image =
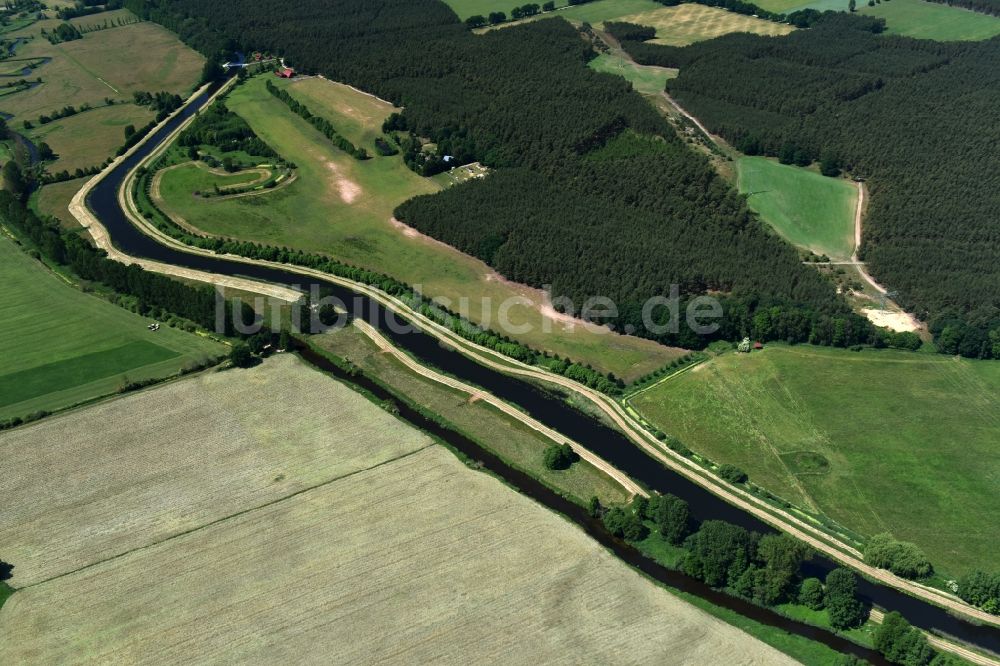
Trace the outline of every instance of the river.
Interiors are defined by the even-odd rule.
[[[536,419],[583,445],[650,489],[671,493],[688,501],[695,519],[720,519],[760,532],[774,532],[772,528],[652,459],[620,433],[569,406],[560,398],[542,391],[522,381],[487,368],[442,345],[433,337],[420,332],[401,333],[386,322],[395,315],[368,298],[336,284],[301,275],[289,270],[239,263],[224,258],[191,254],[163,245],[133,226],[119,205],[117,193],[126,175],[188,117],[200,109],[221,84],[215,84],[149,137],[133,154],[113,168],[92,191],[87,200],[89,206],[107,229],[116,247],[130,255],[219,274],[241,276],[278,284],[302,287],[317,283],[347,304],[352,316],[362,318],[375,326],[396,345],[407,350],[418,359],[464,381],[479,385],[496,396],[517,405]],[[897,610],[916,626],[951,636],[1000,655],[1000,628],[977,625],[959,618],[939,607],[886,586],[859,578],[859,593],[867,602],[889,610]],[[824,557],[815,557],[808,565],[810,575],[823,576],[838,565]]]

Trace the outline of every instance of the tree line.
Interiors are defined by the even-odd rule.
[[[266,81],[266,87],[269,93],[284,103],[295,113],[311,124],[332,142],[338,148],[359,160],[369,159],[369,155],[364,148],[355,146],[348,140],[336,131],[332,124],[326,119],[312,114],[305,105],[297,101],[286,91],[276,86],[270,81]]]
[[[0,218],[30,240],[39,251],[52,262],[67,267],[81,279],[102,284],[115,292],[137,298],[140,313],[155,308],[172,312],[208,330],[216,330],[216,293],[211,287],[202,285],[195,286],[183,283],[162,275],[149,272],[137,265],[126,265],[107,258],[106,253],[89,244],[81,235],[64,231],[57,222],[40,218],[11,192],[4,190],[0,192]],[[222,334],[233,335],[235,330],[231,316],[232,308],[227,307]],[[244,311],[243,316],[252,321],[254,316]]]
[[[1000,43],[996,41],[940,43],[879,34],[882,27],[871,19],[829,12],[812,29],[773,39],[739,33],[680,49],[629,41],[624,46],[643,63],[680,67],[680,77],[668,83],[669,92],[709,127],[745,152],[812,161],[829,156],[855,176],[865,178],[871,194],[861,255],[877,280],[895,292],[901,305],[927,322],[941,352],[976,358],[1000,358],[1000,263],[995,260],[1000,244],[995,229],[1000,200],[1000,147],[987,129],[1000,125]]]

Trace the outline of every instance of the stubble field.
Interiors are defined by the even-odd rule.
[[[791,664],[787,657],[656,587],[595,544],[577,528],[482,473],[470,470],[451,454],[354,393],[288,357],[279,357],[256,369],[190,380],[103,405],[112,433],[129,428],[139,456],[112,445],[102,458],[85,445],[72,470],[64,452],[53,451],[45,462],[30,462],[51,439],[17,442],[23,456],[13,464],[49,466],[50,475],[34,474],[33,485],[12,489],[18,474],[5,473],[2,497],[8,507],[16,491],[18,526],[8,519],[2,538],[33,542],[8,558],[27,575],[51,579],[18,590],[0,610],[0,650],[15,663],[143,662],[437,662],[499,661],[528,663],[633,662]],[[92,540],[117,531],[133,534],[127,551],[94,564],[95,553],[69,554],[65,542],[81,536]],[[180,426],[161,422],[156,415],[173,398],[205,404]],[[104,507],[71,525],[48,519],[73,500],[95,508]],[[125,510],[140,517],[139,523],[119,524]],[[219,413],[244,415],[241,429]],[[60,555],[31,558],[31,551],[50,549]],[[252,446],[232,446],[245,430]],[[39,437],[31,427],[12,435]],[[129,419],[154,418],[141,428]],[[11,448],[10,434],[0,444]]]

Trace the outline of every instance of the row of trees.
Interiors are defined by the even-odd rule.
[[[136,264],[128,266],[108,258],[104,252],[96,249],[78,234],[65,232],[56,222],[42,219],[29,209],[11,191],[0,191],[0,219],[28,238],[50,261],[67,267],[81,279],[99,283],[114,291],[137,299],[140,312],[155,308],[172,312],[209,330],[216,330],[216,294],[212,288],[204,285],[193,286],[145,270]],[[227,307],[222,333],[233,336],[232,308]],[[244,312],[251,322],[253,314]]]
[[[958,582],[958,595],[965,601],[994,614],[1000,614],[1000,573],[993,572],[973,571],[960,578]]]
[[[861,253],[874,277],[897,293],[901,305],[928,321],[941,351],[976,358],[1000,358],[1000,264],[994,260],[1000,245],[993,226],[1000,206],[1000,172],[990,166],[1000,162],[1000,150],[983,129],[1000,124],[1000,41],[940,43],[879,34],[884,25],[870,18],[828,12],[809,30],[774,39],[739,33],[681,49],[636,42],[625,45],[643,63],[680,67],[680,76],[668,84],[671,94],[715,132],[743,149],[802,163],[829,155],[855,175],[866,177],[871,195]]]
[[[695,526],[687,502],[670,494],[648,498],[638,497],[628,506],[602,509],[596,499],[591,501],[591,512],[603,512],[604,525],[613,534],[630,541],[640,541],[646,538],[649,524],[670,544],[684,547],[686,552],[681,566],[684,572],[716,588],[721,588],[765,606],[795,601],[815,610],[827,609],[831,623],[837,630],[859,626],[867,617],[867,610],[857,596],[857,579],[848,569],[835,569],[828,574],[825,585],[817,578],[801,579],[802,565],[811,558],[812,552],[807,546],[785,534],[759,534],[721,520],[709,520]]]
[[[295,113],[311,124],[332,142],[338,148],[359,160],[369,159],[369,155],[363,147],[357,147],[339,133],[327,119],[312,114],[307,107],[296,100],[285,90],[274,85],[271,81],[266,81],[266,88],[272,95],[283,102]]]

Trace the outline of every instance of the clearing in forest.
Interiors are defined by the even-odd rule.
[[[826,254],[833,261],[850,261],[854,249],[855,217],[857,201],[857,186],[847,179],[826,177],[811,169],[783,164],[770,158],[744,156],[737,160],[738,190],[747,195],[749,207],[792,244],[820,255]]]

